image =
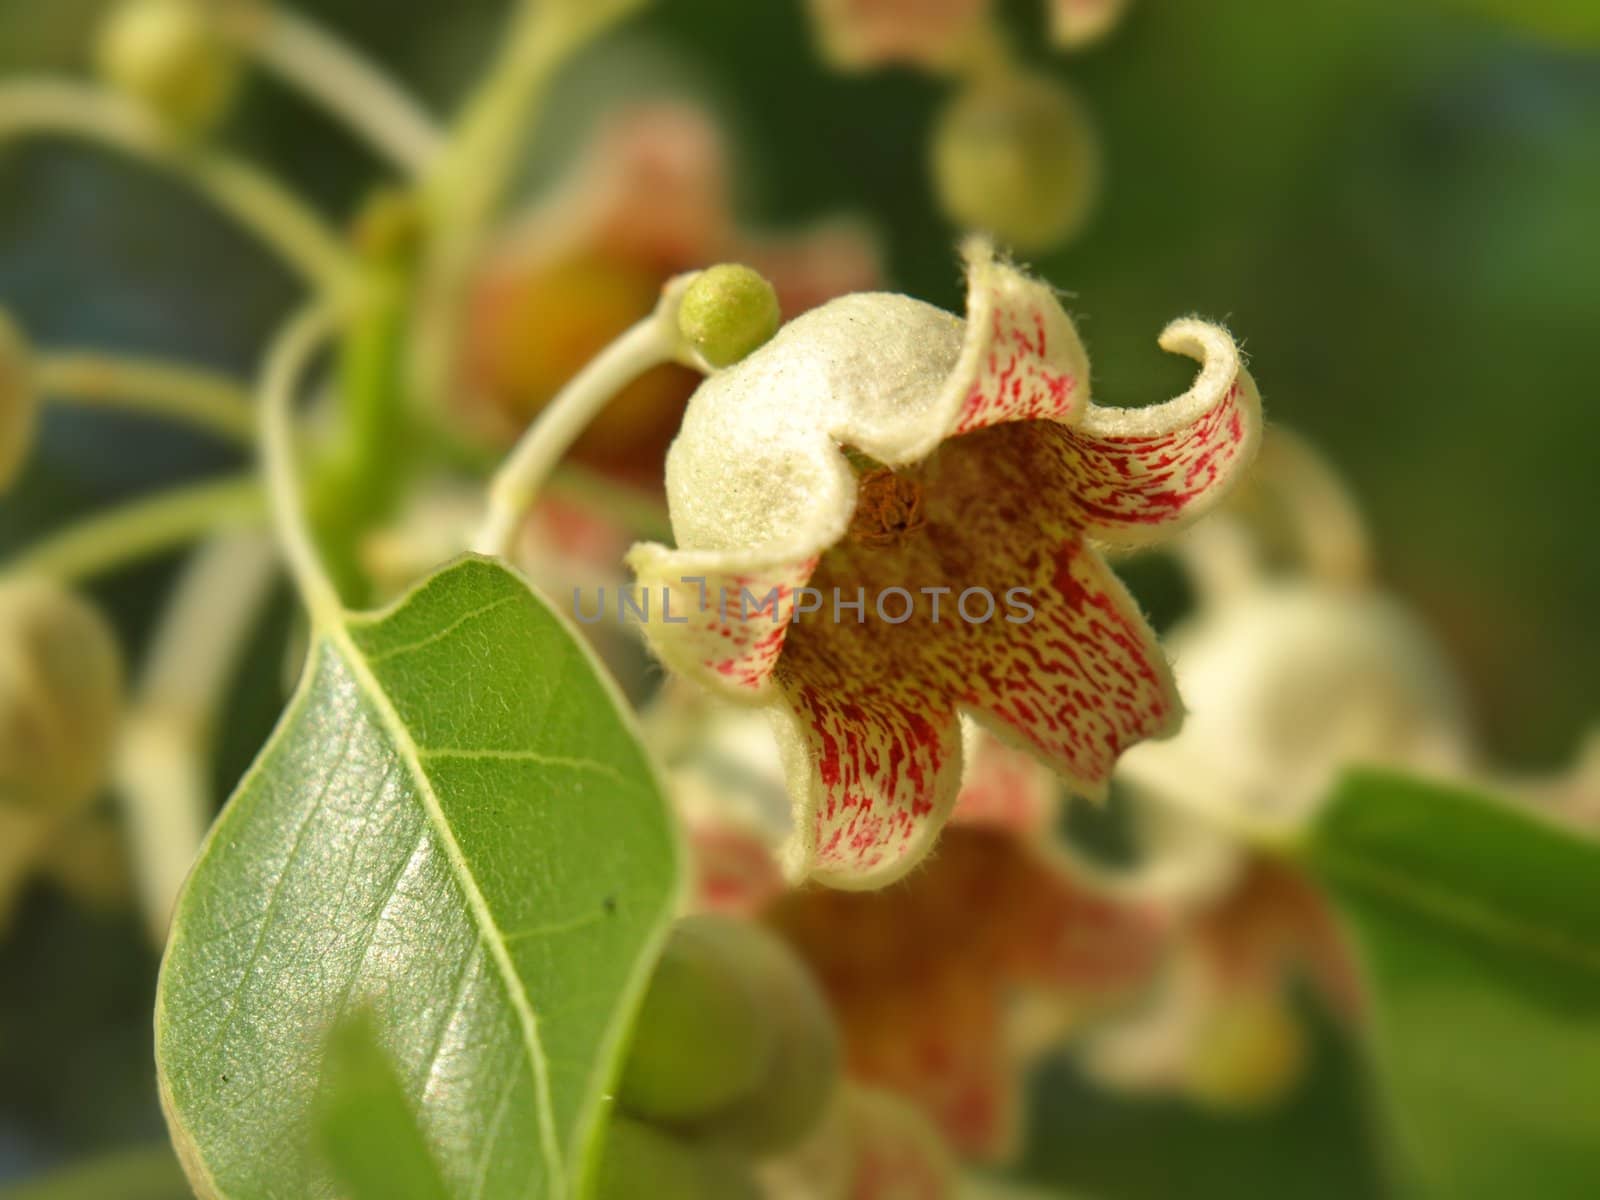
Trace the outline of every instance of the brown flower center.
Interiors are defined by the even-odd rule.
[[[871,547],[886,547],[896,545],[925,525],[922,488],[915,480],[879,466],[865,472],[859,477],[857,501],[848,537],[853,541]]]

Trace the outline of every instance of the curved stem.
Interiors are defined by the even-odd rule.
[[[589,40],[642,4],[645,0],[518,0],[498,58],[467,103],[444,150],[427,178],[426,199],[434,224],[413,337],[412,371],[424,395],[445,395],[457,347],[466,281],[486,228],[497,216],[531,126],[536,125],[540,103],[558,69]]]
[[[246,391],[224,376],[176,364],[124,358],[97,352],[53,352],[37,360],[33,369],[36,388],[52,400],[152,415],[184,422],[245,447],[255,445],[255,418]]]
[[[525,514],[550,473],[599,411],[627,384],[647,369],[680,356],[675,305],[665,300],[652,315],[632,326],[572,379],[533,422],[489,483],[487,516],[473,540],[474,551],[509,558]]]
[[[266,515],[265,497],[253,473],[211,482],[184,486],[130,502],[88,518],[42,540],[8,563],[6,570],[44,575],[64,581],[78,581],[181,545],[211,531],[259,524]]]
[[[309,19],[279,4],[249,10],[234,32],[242,46],[281,79],[323,105],[406,174],[415,177],[423,175],[442,154],[445,136],[436,121],[404,90],[357,51]]]
[[[188,181],[265,241],[313,285],[330,291],[354,286],[359,268],[340,240],[313,211],[271,177],[246,164],[205,148],[186,148],[139,108],[113,94],[70,82],[37,80],[0,85],[0,141],[25,135],[52,135],[82,138],[101,143],[172,172]]]
[[[337,311],[332,305],[315,305],[291,320],[276,338],[266,359],[261,390],[260,436],[264,470],[274,527],[295,581],[315,625],[337,622],[344,611],[339,595],[322,564],[306,520],[303,495],[295,466],[293,408],[300,383],[313,357],[336,330]]]
[[[116,779],[121,796],[140,900],[154,941],[161,944],[181,884],[202,841],[212,811],[211,750],[217,719],[237,660],[264,607],[276,572],[276,549],[264,530],[221,535],[196,550],[174,587],[148,649],[137,690],[125,720],[117,756]]]

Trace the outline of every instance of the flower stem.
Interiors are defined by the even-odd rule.
[[[7,565],[7,571],[40,574],[68,582],[81,580],[183,544],[203,534],[221,529],[254,525],[266,516],[265,499],[258,480],[251,473],[206,483],[183,486],[124,504],[86,519],[34,545]]]
[[[356,50],[309,19],[281,5],[268,5],[247,10],[232,32],[247,51],[286,82],[323,105],[408,176],[422,176],[442,154],[445,138],[437,123],[414,98]]]
[[[488,512],[472,543],[478,553],[509,557],[525,514],[553,469],[590,422],[621,388],[645,371],[666,361],[683,360],[671,289],[655,312],[629,329],[574,377],[536,418],[490,481],[488,492]]]
[[[148,414],[184,422],[242,446],[254,446],[256,421],[245,389],[222,376],[181,365],[123,358],[94,352],[58,352],[44,356],[34,366],[34,381],[39,391],[54,400],[102,408]]]
[[[425,265],[413,339],[412,372],[423,395],[445,396],[457,347],[467,278],[487,227],[496,219],[545,93],[557,70],[589,41],[642,4],[644,0],[517,0],[500,54],[469,101],[426,181],[425,196],[434,231]]]
[[[163,942],[177,894],[203,838],[213,809],[209,759],[217,720],[234,666],[264,607],[276,574],[277,550],[264,530],[221,535],[196,550],[175,585],[147,651],[138,687],[125,721],[117,756],[116,779],[122,802],[139,895],[151,936],[157,945]]]
[[[308,526],[303,495],[295,466],[293,406],[301,379],[317,351],[328,341],[337,328],[337,308],[324,304],[307,307],[284,327],[272,344],[263,374],[260,410],[260,441],[274,527],[293,577],[315,625],[338,622],[344,611],[338,592],[324,568]]]
[[[315,287],[337,292],[355,284],[356,265],[341,241],[303,202],[271,177],[242,162],[206,148],[184,146],[136,106],[112,94],[78,84],[48,79],[0,84],[0,141],[27,135],[53,135],[91,139],[181,176],[256,234]]]

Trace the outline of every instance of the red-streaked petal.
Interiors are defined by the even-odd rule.
[[[1166,914],[1154,906],[1103,894],[1078,880],[1050,849],[1035,847],[1013,870],[1019,878],[1012,886],[1027,900],[1010,905],[1014,913],[1004,936],[1004,956],[1012,978],[1078,1003],[1101,1003],[1150,983],[1170,946],[1172,924]]]
[[[870,687],[852,686],[847,664],[808,663],[797,676],[787,668],[777,681],[786,703],[777,710],[776,725],[791,795],[797,798],[794,835],[783,853],[785,872],[792,878],[811,876],[840,888],[861,889],[881,887],[903,875],[927,852],[954,805],[962,770],[960,724],[942,696],[918,690],[915,679]]]
[[[1089,407],[1064,443],[1065,468],[1074,480],[1074,494],[1088,536],[1113,544],[1136,545],[1170,533],[1175,524],[1196,518],[1214,506],[1253,459],[1262,431],[1260,397],[1231,337],[1219,327],[1187,318],[1173,323],[1160,335],[1162,348],[1200,360],[1203,367],[1189,392],[1162,405],[1139,409]]]
[[[735,826],[720,826],[706,822],[688,826],[687,837],[692,878],[690,903],[693,910],[748,917],[757,913],[784,891],[786,884],[772,848],[754,834]]]
[[[1047,836],[1054,830],[1060,811],[1062,796],[1056,774],[1032,755],[1006,745],[993,736],[969,724],[965,728],[966,775],[951,819],[954,824],[1005,830],[1028,836]]]
[[[960,396],[952,427],[942,432],[947,437],[1010,421],[1049,420],[1072,424],[1083,413],[1087,402],[1088,359],[1072,321],[1060,305],[1052,288],[996,258],[988,244],[977,240],[966,248],[968,267],[967,325],[960,358],[946,385],[946,393]]]
[[[1020,1148],[1022,1071],[1007,1050],[1001,989],[952,977],[942,993],[934,985],[925,990],[919,1005],[906,1005],[880,1015],[895,1022],[898,1028],[851,1044],[847,1066],[850,1075],[905,1098],[928,1116],[954,1150],[964,1158],[999,1163],[1012,1158]]]
[[[637,595],[650,604],[650,616],[641,623],[653,649],[669,666],[706,687],[736,699],[752,700],[765,692],[787,636],[796,601],[796,590],[803,587],[817,565],[815,557],[772,561],[715,552],[675,551],[655,544],[636,544],[626,560],[635,573]]]
[[[1017,578],[1027,578],[1034,617],[990,644],[988,659],[975,665],[959,699],[982,723],[1005,739],[1028,747],[1084,795],[1102,797],[1119,754],[1143,739],[1168,735],[1178,727],[1182,710],[1164,655],[1131,596],[1094,550],[1080,538],[1070,538],[1018,565]]]

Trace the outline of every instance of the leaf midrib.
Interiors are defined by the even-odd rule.
[[[1463,899],[1459,893],[1449,891],[1326,844],[1314,847],[1312,856],[1334,880],[1368,890],[1421,914],[1435,916],[1503,948],[1525,953],[1534,951],[1600,979],[1600,952],[1574,938],[1500,915],[1488,907]]]
[[[554,1105],[550,1090],[548,1060],[538,1028],[538,1020],[508,950],[505,938],[478,886],[421,761],[419,748],[354,638],[342,613],[339,621],[325,622],[318,633],[338,651],[362,692],[374,708],[382,728],[416,783],[417,793],[484,942],[496,964],[522,1030],[524,1043],[532,1061],[539,1102],[539,1124],[553,1197],[567,1195],[564,1156],[554,1124]]]

